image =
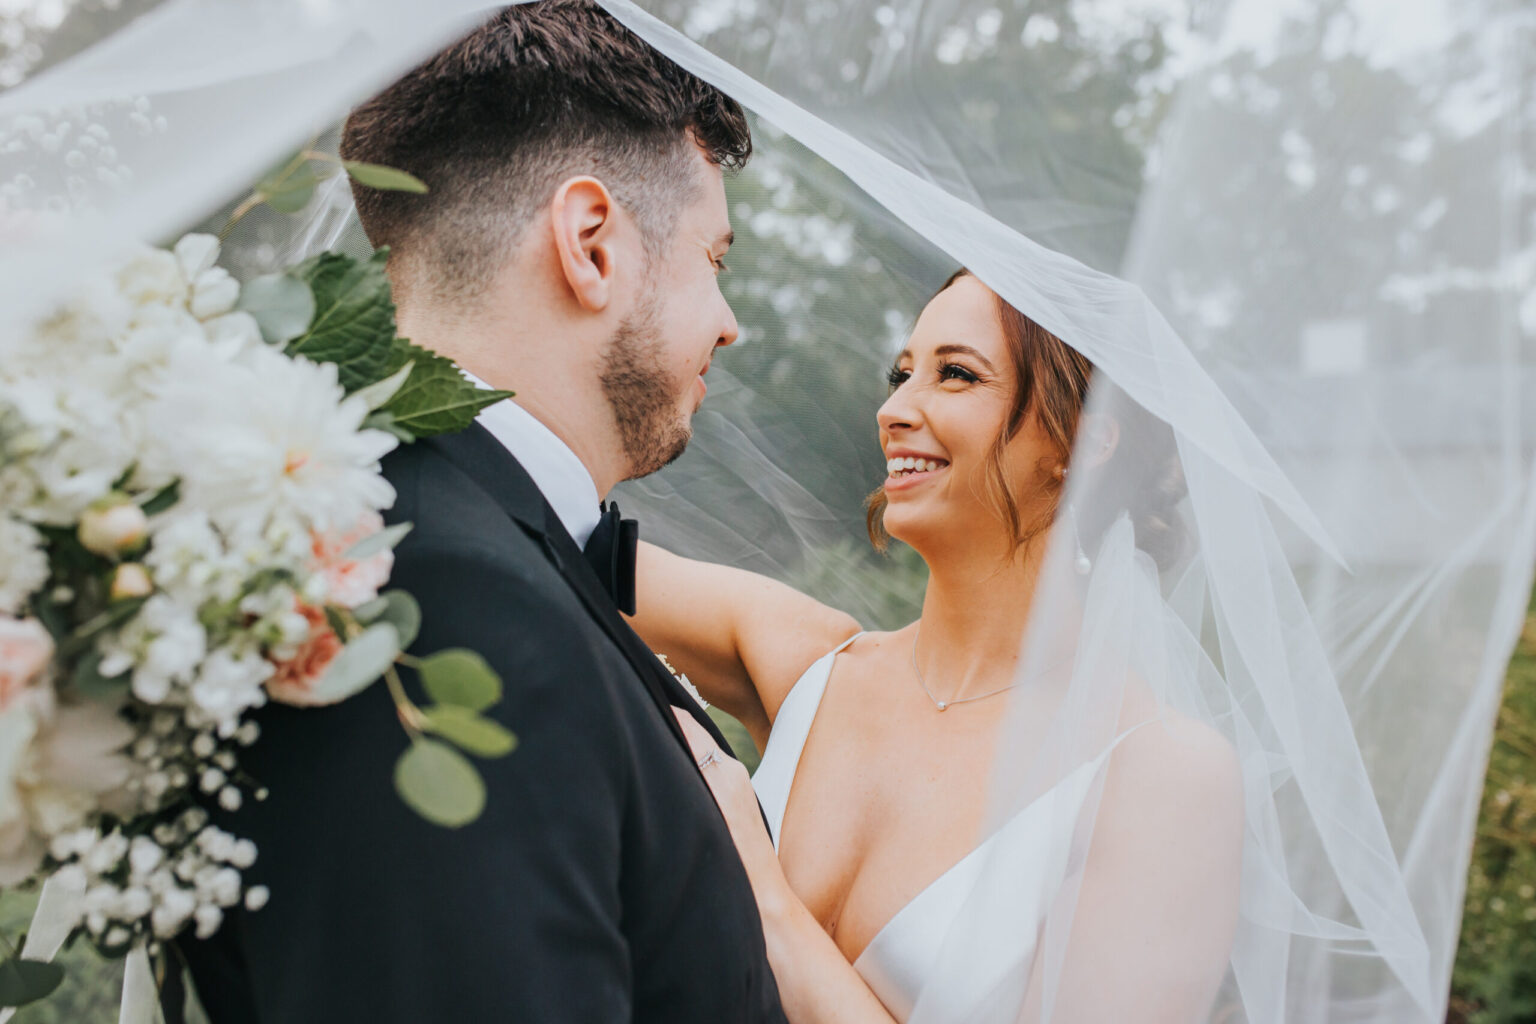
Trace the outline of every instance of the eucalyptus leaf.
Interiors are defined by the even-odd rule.
[[[515,735],[492,719],[487,718],[468,708],[452,705],[437,705],[424,710],[430,730],[468,752],[486,758],[494,758],[508,755],[515,749],[517,742]]]
[[[410,594],[402,590],[393,590],[372,602],[357,609],[355,613],[363,620],[365,609],[368,613],[364,621],[387,622],[396,629],[401,649],[407,651],[418,635],[421,622],[420,606]]]
[[[365,625],[371,624],[387,610],[389,603],[388,597],[381,596],[359,605],[352,609],[353,616],[361,623]],[[402,647],[406,646],[402,642]]]
[[[411,373],[415,362],[407,362],[387,378],[361,388],[356,392],[357,396],[363,398],[370,411],[378,410],[392,399],[404,384]]]
[[[438,652],[422,660],[418,670],[424,688],[431,698],[439,704],[455,705],[477,712],[485,710],[501,699],[502,685],[500,678],[478,653],[467,649],[455,648]]]
[[[349,561],[360,561],[385,551],[392,550],[413,528],[412,523],[400,523],[383,529],[362,539],[352,546],[343,554],[343,558]]]
[[[486,794],[484,783],[478,771],[466,757],[443,742],[428,738],[418,738],[397,762],[394,776],[396,788],[406,804],[431,823],[450,828],[462,827],[478,818],[484,809]]]
[[[315,188],[322,179],[306,164],[285,175],[265,179],[256,186],[256,192],[268,206],[279,213],[296,213],[303,209],[311,199]]]
[[[353,179],[362,184],[375,189],[423,194],[429,191],[428,186],[418,178],[408,172],[382,165],[350,160],[342,160],[342,166]]]
[[[13,958],[0,963],[0,1007],[19,1007],[45,998],[56,990],[65,977],[64,968],[58,964],[17,958]]]
[[[400,650],[398,637],[393,627],[386,623],[380,623],[369,627],[350,641],[334,659],[320,679],[309,693],[314,703],[325,704],[339,702],[359,692],[380,678],[394,661]]]
[[[285,344],[306,331],[314,317],[316,306],[314,295],[308,284],[285,273],[256,277],[243,286],[237,308],[250,314],[256,321],[264,339],[270,344]]]

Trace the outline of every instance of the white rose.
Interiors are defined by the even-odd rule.
[[[30,525],[0,514],[0,614],[14,614],[20,611],[28,597],[40,589],[48,580],[49,566],[41,535]]]

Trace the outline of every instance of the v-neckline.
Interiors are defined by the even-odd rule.
[[[837,658],[865,633],[860,631],[811,665],[791,689],[780,709],[780,714],[804,682],[825,663],[818,691],[815,695],[815,705],[788,770],[788,786],[781,806],[777,808],[776,829],[770,831],[776,853],[780,852],[784,823],[798,777],[798,768],[820,712]],[[1039,801],[1039,796],[1013,815],[1002,825],[928,883],[893,913],[849,962],[856,965],[864,956],[903,915],[965,864],[984,850],[990,842],[1003,832],[1020,816]],[[765,748],[764,757],[769,755]]]
[[[1026,814],[1068,781],[1087,769],[1099,766],[1123,739],[1140,727],[1141,723],[1120,735],[1099,755],[1078,767],[1014,812],[1003,823],[927,884],[893,913],[875,932],[850,962],[856,966],[905,915],[954,874],[976,858]],[[802,685],[825,663],[813,709],[788,769],[788,785],[781,804],[776,808],[776,821],[770,831],[776,854],[780,851],[784,823],[798,777],[798,768],[819,714],[837,657],[866,633],[860,632],[842,643],[810,666],[792,688],[780,707],[779,720]],[[772,732],[758,770],[760,775],[763,763],[768,763],[773,737]]]

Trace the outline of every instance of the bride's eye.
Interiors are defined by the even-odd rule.
[[[887,383],[892,391],[896,390],[910,378],[912,372],[896,367],[892,367],[887,374]]]
[[[978,383],[981,379],[968,369],[958,364],[949,363],[942,366],[939,373],[940,380],[957,380],[969,383]]]

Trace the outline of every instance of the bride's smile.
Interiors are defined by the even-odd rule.
[[[1035,372],[1024,352],[1004,335],[995,295],[975,277],[962,274],[937,294],[920,315],[907,344],[889,371],[890,395],[877,414],[880,443],[886,458],[887,476],[872,499],[872,515],[879,510],[885,532],[928,557],[960,536],[971,553],[985,550],[987,558],[1005,562],[1017,552],[1021,541],[1049,523],[1059,482],[1050,468],[1061,463],[1060,443],[1043,428],[1034,396],[1018,401],[1020,390],[1031,391]],[[992,539],[978,546],[977,533]]]

